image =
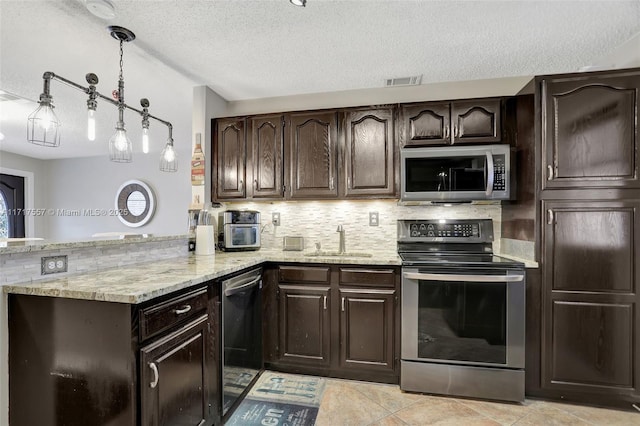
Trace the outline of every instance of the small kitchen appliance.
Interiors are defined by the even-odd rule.
[[[260,212],[251,210],[227,210],[219,213],[218,224],[218,246],[221,250],[228,251],[236,251],[259,250],[261,245],[260,232]]]
[[[398,239],[398,252],[402,260],[401,368],[400,383],[401,390],[520,402],[524,400],[525,322],[525,272],[523,263],[492,255],[493,228],[491,219],[454,220],[440,219],[436,220],[401,220],[397,221]]]
[[[487,145],[434,147],[406,147],[401,150],[401,201],[467,202],[481,200],[507,200],[512,198],[515,193],[512,153],[510,146],[506,144]]]

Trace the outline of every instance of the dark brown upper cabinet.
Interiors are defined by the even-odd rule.
[[[240,199],[246,197],[246,122],[245,118],[225,118],[216,120],[216,127],[214,143],[215,158],[214,161],[216,173],[213,176],[215,187],[214,199]]]
[[[287,115],[285,119],[288,127],[286,142],[288,151],[290,187],[289,198],[296,199],[314,199],[337,198],[338,190],[337,173],[338,169],[337,160],[338,145],[337,114],[334,110],[327,112],[317,112],[295,113]]]
[[[542,188],[595,188],[616,187],[639,188],[638,167],[638,125],[637,116],[640,86],[640,71],[634,71],[574,75],[543,79],[541,86],[542,118]]]
[[[265,116],[249,118],[251,133],[249,146],[250,150],[252,176],[251,195],[253,199],[268,198],[280,198],[284,197],[283,166],[283,132],[284,120],[282,114]]]
[[[368,196],[387,197],[396,195],[395,184],[395,170],[394,149],[395,145],[394,108],[386,108],[348,111],[344,113],[341,127],[344,133],[344,171],[345,178],[343,184],[345,197],[364,197]]]
[[[401,123],[401,146],[449,145],[454,144],[477,143],[492,143],[501,141],[501,100],[497,98],[450,102],[434,102],[400,105]]]

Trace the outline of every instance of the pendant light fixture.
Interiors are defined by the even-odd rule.
[[[51,72],[45,72],[43,76],[44,82],[43,91],[39,99],[39,107],[28,117],[27,128],[27,138],[28,142],[44,146],[56,147],[60,145],[60,133],[61,124],[54,112],[53,98],[50,93],[50,84],[53,79],[84,92],[88,95],[87,106],[87,138],[92,142],[96,137],[95,114],[99,98],[117,107],[118,111],[118,120],[115,126],[115,131],[109,140],[109,152],[110,160],[116,162],[132,162],[132,143],[127,135],[124,119],[124,110],[130,110],[142,115],[142,150],[145,154],[149,152],[149,119],[155,120],[163,124],[168,128],[169,136],[165,147],[161,154],[160,165],[160,171],[173,172],[177,171],[177,156],[173,145],[172,128],[171,123],[149,114],[148,109],[150,104],[147,98],[140,99],[141,111],[126,104],[124,94],[123,59],[123,43],[135,40],[135,34],[126,28],[115,26],[108,27],[112,37],[119,41],[120,46],[119,53],[120,58],[119,67],[118,89],[113,91],[113,99],[103,95],[95,90],[98,83],[98,77],[91,73],[86,75],[86,80],[89,86],[85,87]]]

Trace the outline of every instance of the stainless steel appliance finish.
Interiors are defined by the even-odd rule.
[[[223,251],[232,251],[259,250],[261,245],[260,232],[260,212],[249,210],[228,210],[219,213],[218,226],[218,247]]]
[[[481,200],[509,200],[515,192],[510,147],[506,144],[489,145],[405,148],[401,149],[401,200],[406,201],[434,201],[438,202],[454,201],[461,202]]]
[[[262,337],[261,304],[262,268],[257,268],[222,282],[222,316],[223,320],[222,329],[223,362],[222,383],[223,394],[222,404],[223,416],[233,406],[236,401],[253,383],[263,369],[262,358]]]
[[[493,255],[491,248],[493,232],[491,219],[478,220],[398,220],[398,252],[403,260],[402,283],[401,390],[414,391],[513,401],[524,401],[525,321],[525,273],[523,264]]]

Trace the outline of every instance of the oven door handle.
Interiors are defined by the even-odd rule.
[[[256,279],[252,280],[247,283],[225,289],[224,294],[228,297],[246,290],[247,289],[256,285],[263,278],[259,275]]]
[[[402,274],[404,278],[415,280],[427,280],[450,281],[486,282],[515,282],[524,280],[524,275],[477,275],[455,274],[446,274],[424,273],[406,272]]]
[[[487,196],[491,196],[493,189],[494,182],[495,178],[495,173],[493,157],[492,153],[487,151],[486,153],[487,165],[487,183],[486,192],[485,192]]]

